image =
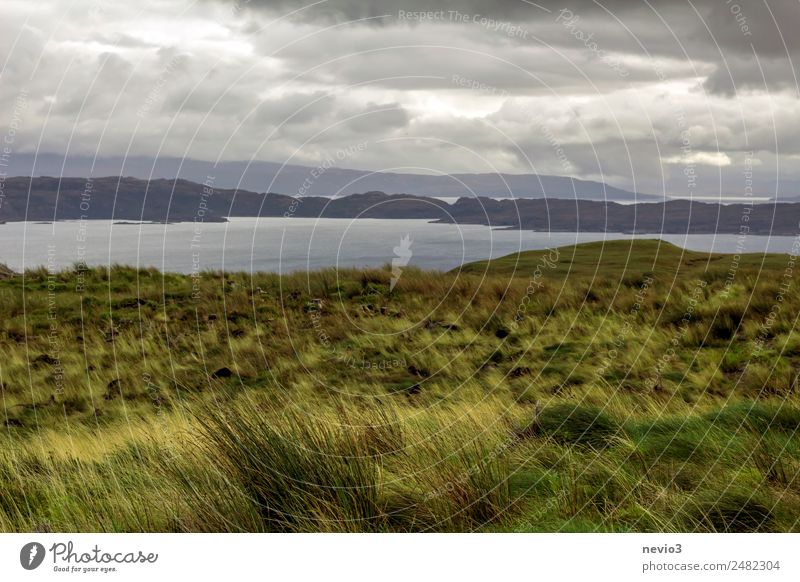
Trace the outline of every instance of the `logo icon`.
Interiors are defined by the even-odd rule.
[[[42,563],[45,557],[46,552],[44,546],[37,542],[30,542],[23,546],[20,552],[20,562],[23,568],[27,570],[33,570],[39,567]]]
[[[398,282],[403,270],[403,267],[407,266],[412,256],[411,246],[412,242],[408,234],[401,238],[399,245],[393,248],[395,256],[391,262],[392,270],[392,274],[390,282],[390,291],[393,290]]]

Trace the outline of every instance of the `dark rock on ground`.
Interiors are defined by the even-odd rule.
[[[58,364],[58,359],[54,358],[47,354],[42,354],[33,359],[33,363],[36,364],[54,365]]]
[[[529,367],[516,367],[510,372],[510,376],[516,378],[522,377],[523,376],[528,375],[532,372]]]
[[[229,378],[233,376],[233,372],[227,367],[223,367],[212,373],[211,377],[216,379],[221,378]]]
[[[110,400],[121,394],[121,383],[120,379],[114,379],[107,385],[107,389],[103,397],[106,400]]]

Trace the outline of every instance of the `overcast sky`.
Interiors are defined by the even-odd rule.
[[[330,0],[314,3],[279,0],[116,2],[97,0],[4,0],[0,6],[0,135],[11,154],[36,152],[108,156],[181,156],[209,160],[264,160],[312,165],[332,155],[340,166],[363,169],[426,172],[534,172],[603,180],[617,186],[670,195],[743,196],[746,174],[752,167],[759,195],[774,196],[773,182],[800,180],[800,112],[796,63],[800,62],[800,4],[798,0],[582,1],[471,0],[456,2]],[[800,193],[787,187],[781,196]]]

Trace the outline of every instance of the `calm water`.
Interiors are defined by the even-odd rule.
[[[214,269],[286,272],[332,266],[381,266],[404,254],[400,239],[409,236],[410,264],[424,268],[451,269],[464,262],[500,256],[519,251],[603,240],[630,240],[631,235],[594,233],[545,233],[525,231],[493,230],[486,226],[432,224],[424,220],[266,218],[233,218],[229,223],[181,224],[114,224],[110,221],[72,221],[49,224],[30,223],[11,223],[0,225],[0,261],[16,270],[43,265],[53,268],[67,267],[83,259],[89,265],[127,264],[188,273],[194,270]],[[692,250],[724,252],[736,252],[737,235],[662,235],[663,239]],[[746,252],[789,252],[793,237],[750,237],[746,239]],[[641,236],[637,238],[659,238],[655,236]]]

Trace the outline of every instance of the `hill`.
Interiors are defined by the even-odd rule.
[[[478,224],[497,227],[554,232],[612,232],[635,233],[797,235],[800,222],[800,204],[721,205],[675,200],[662,203],[622,204],[584,200],[538,199],[498,200],[487,198],[461,198],[452,205],[433,198],[371,191],[333,199],[313,196],[293,197],[282,194],[220,189],[214,179],[202,184],[183,180],[143,180],[127,177],[108,177],[95,179],[42,177],[38,178],[9,178],[4,182],[0,221],[94,219],[139,220],[163,222],[196,221],[224,221],[230,216],[340,218],[426,219],[445,223]]]
[[[498,197],[537,198],[552,198],[633,201],[659,201],[659,197],[628,191],[599,182],[559,176],[531,174],[467,173],[444,175],[365,171],[336,167],[345,157],[334,156],[319,161],[318,167],[260,161],[222,161],[217,163],[199,160],[164,157],[95,158],[87,156],[65,156],[53,154],[38,154],[35,159],[29,154],[17,154],[12,158],[8,176],[55,176],[68,177],[124,175],[141,179],[183,179],[203,184],[212,175],[218,188],[278,192],[290,195],[303,195],[329,197],[376,191],[394,194],[405,193],[421,196],[472,197],[477,196]]]
[[[604,241],[579,244],[558,248],[558,261],[552,261],[553,254],[552,250],[538,250],[516,253],[491,260],[468,263],[453,271],[471,274],[487,273],[513,277],[530,277],[535,270],[543,265],[555,264],[546,270],[547,279],[563,280],[569,277],[620,277],[626,273],[657,273],[664,275],[699,276],[711,268],[715,271],[745,268],[749,270],[764,269],[768,272],[777,271],[786,266],[788,256],[781,254],[744,254],[738,255],[690,251],[662,240],[633,239],[629,241]]]
[[[394,286],[392,269],[322,271],[289,275],[205,272],[192,276],[126,268],[29,271],[0,281],[0,348],[4,430],[0,434],[0,531],[522,531],[798,532],[800,509],[800,403],[798,393],[800,342],[795,320],[800,304],[788,255],[723,256],[688,253],[659,241],[617,241],[520,254],[445,274],[405,268]]]

